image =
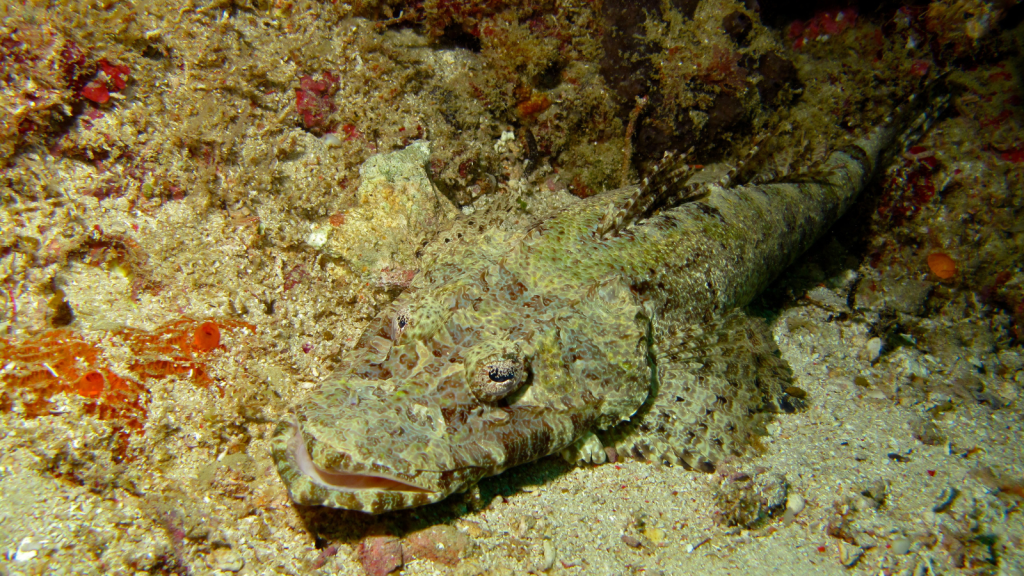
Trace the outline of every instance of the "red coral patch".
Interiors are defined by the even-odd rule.
[[[329,131],[330,126],[328,122],[330,115],[337,109],[332,99],[339,86],[339,78],[330,72],[324,72],[319,79],[307,75],[300,78],[300,87],[296,89],[296,110],[302,118],[303,124],[306,128],[317,133],[324,133]]]
[[[99,80],[93,80],[84,86],[80,92],[81,96],[97,104],[104,104],[109,101],[110,98],[109,91],[105,83]]]

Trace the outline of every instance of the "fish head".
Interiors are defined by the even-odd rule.
[[[484,477],[561,450],[602,422],[623,420],[642,403],[647,391],[646,333],[629,290],[619,286],[547,290],[498,264],[451,282],[408,290],[376,317],[331,377],[319,385],[275,432],[272,451],[280,474],[295,502],[378,513],[432,503],[470,487]]]

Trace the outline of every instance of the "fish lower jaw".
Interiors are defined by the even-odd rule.
[[[375,490],[405,492],[428,493],[432,491],[407,481],[383,474],[371,474],[341,470],[326,469],[316,464],[310,455],[300,429],[296,424],[293,428],[293,434],[288,443],[289,458],[293,463],[297,470],[317,485],[332,491],[349,492],[357,492],[369,490]]]

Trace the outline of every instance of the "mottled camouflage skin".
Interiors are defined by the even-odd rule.
[[[613,214],[646,192],[630,186],[594,197],[525,231],[486,230],[476,235],[449,236],[407,290],[372,322],[336,374],[319,386],[275,433],[273,452],[281,476],[295,502],[379,513],[434,502],[510,467],[570,448],[581,461],[603,462],[607,444],[624,453],[697,467],[738,451],[772,411],[792,409],[797,402],[784,392],[790,375],[763,323],[737,312],[848,208],[870,174],[872,164],[892,138],[893,129],[878,129],[872,136],[830,156],[825,181],[725,188],[707,183],[705,195],[640,222],[621,222],[608,234],[597,233]],[[311,475],[299,465],[302,444],[320,470],[351,473],[357,482],[343,488]]]

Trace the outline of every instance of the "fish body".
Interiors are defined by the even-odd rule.
[[[345,355],[336,373],[317,387],[275,431],[272,450],[280,474],[294,502],[378,513],[432,503],[509,468],[561,451],[583,462],[603,463],[609,450],[701,469],[740,450],[771,413],[794,410],[801,402],[786,392],[791,376],[764,323],[739,311],[846,211],[870,178],[875,163],[901,130],[892,122],[828,157],[821,182],[731,186],[691,179],[685,186],[700,193],[655,214],[639,214],[636,209],[685,185],[679,181],[622,188],[592,197],[525,230],[490,229],[473,236],[447,237],[412,285],[372,321],[354,348]]]

